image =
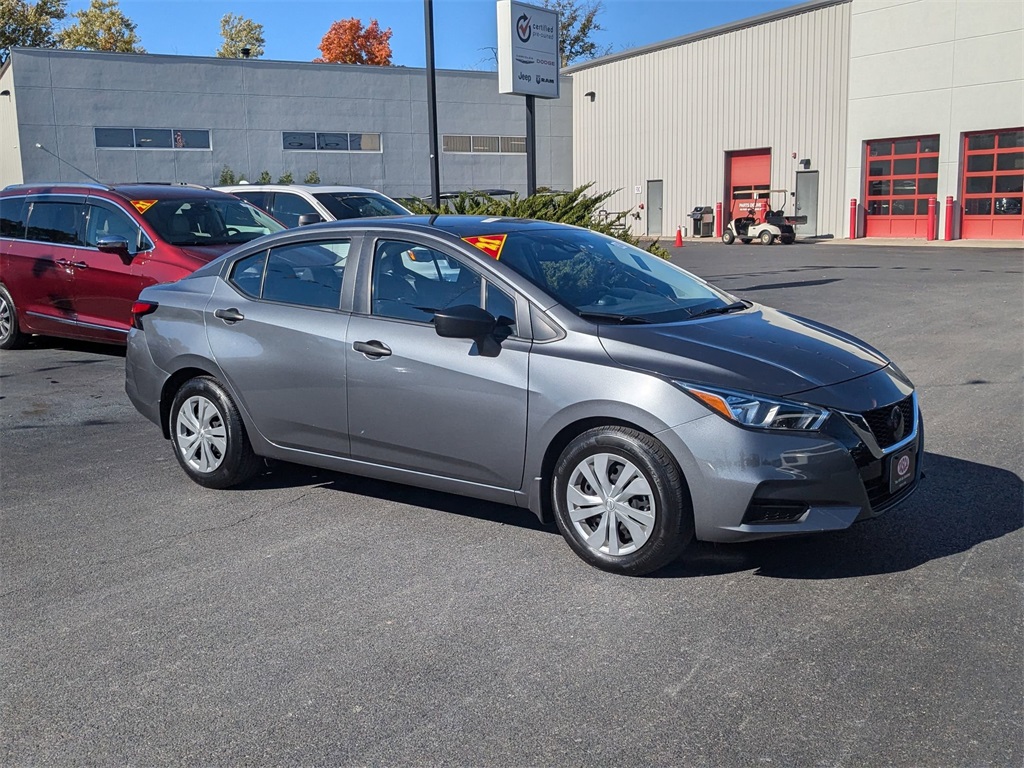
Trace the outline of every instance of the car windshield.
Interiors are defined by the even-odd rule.
[[[543,230],[510,232],[499,255],[501,261],[556,298],[562,304],[581,316],[600,322],[643,323],[675,322],[720,311],[732,311],[747,306],[697,277],[645,251],[615,239],[587,230]]]
[[[319,192],[314,194],[315,199],[325,206],[334,218],[340,220],[344,219],[379,216],[408,215],[408,211],[399,204],[383,195],[369,193],[347,192]]]
[[[237,198],[203,198],[158,200],[145,210],[143,217],[156,231],[160,237],[171,244],[187,246],[206,246],[244,243],[268,233],[280,231],[285,228],[270,216],[251,205]]]

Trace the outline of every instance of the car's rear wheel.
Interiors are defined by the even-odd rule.
[[[259,459],[254,453],[237,409],[230,396],[216,380],[210,377],[197,377],[186,382],[177,392],[172,403],[172,441],[178,462],[193,481],[205,487],[218,489],[230,487],[244,482],[254,476],[259,468]]]
[[[795,241],[795,236],[791,235],[783,234],[780,238],[781,243],[784,245],[792,245]]]
[[[680,471],[674,459],[663,445],[648,435],[633,429],[615,426],[591,429],[574,439],[564,450],[555,467],[552,483],[553,505],[558,527],[571,548],[584,560],[602,569],[629,575],[643,575],[663,567],[678,558],[692,539],[694,527],[691,501]]]
[[[28,337],[20,331],[15,304],[13,300],[5,286],[0,285],[0,349],[15,349],[23,347]]]
[[[772,245],[774,241],[774,235],[772,232],[765,230],[760,233],[759,240],[762,245]]]
[[[741,238],[742,243],[746,245],[746,244],[750,244],[753,240],[750,238]]]

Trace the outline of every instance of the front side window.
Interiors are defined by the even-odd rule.
[[[478,273],[458,259],[437,250],[410,242],[383,240],[378,242],[374,255],[371,304],[373,315],[431,323],[435,311],[453,306],[464,305],[478,306],[509,323],[515,336],[515,302],[510,296],[483,278]]]
[[[536,230],[507,233],[498,261],[513,269],[582,317],[608,322],[675,322],[732,305],[737,300],[697,277],[641,249],[591,231]]]
[[[27,238],[35,241],[69,245],[82,245],[83,243],[79,235],[79,224],[84,212],[84,204],[67,202],[33,201],[30,207],[27,230]]]
[[[25,197],[0,197],[0,237],[4,237],[16,239],[24,239],[26,231],[26,216],[28,207]]]
[[[85,244],[90,247],[97,247],[99,239],[112,236],[122,237],[127,241],[130,253],[136,253],[139,249],[142,240],[140,227],[124,213],[108,208],[90,204],[88,208],[88,213],[85,234]]]
[[[143,217],[156,231],[160,237],[171,244],[189,246],[223,245],[244,243],[268,233],[279,231],[285,228],[261,210],[236,198],[196,198],[159,200],[144,211]]]

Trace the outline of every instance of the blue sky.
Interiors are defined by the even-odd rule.
[[[245,16],[263,24],[266,41],[264,59],[309,61],[320,55],[317,46],[333,20],[355,17],[366,23],[375,17],[382,27],[392,28],[393,64],[414,67],[425,66],[423,0],[121,0],[120,7],[136,23],[143,47],[150,53],[213,56],[220,45],[219,20],[227,12]],[[597,20],[605,29],[596,36],[596,41],[617,51],[659,41],[796,4],[799,0],[603,0],[604,9]],[[440,68],[492,70],[496,67],[491,49],[496,46],[495,0],[433,0],[436,66]],[[69,14],[88,6],[90,0],[68,0]]]

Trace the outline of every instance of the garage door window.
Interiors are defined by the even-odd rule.
[[[1022,203],[1024,199],[1024,129],[969,134],[965,138],[965,168],[963,187],[965,226],[972,224],[971,217],[1018,217],[1022,215]]]
[[[925,237],[929,197],[937,195],[939,141],[937,135],[896,139],[876,140],[867,143],[866,154],[867,176],[865,198],[867,237],[879,236]]]

